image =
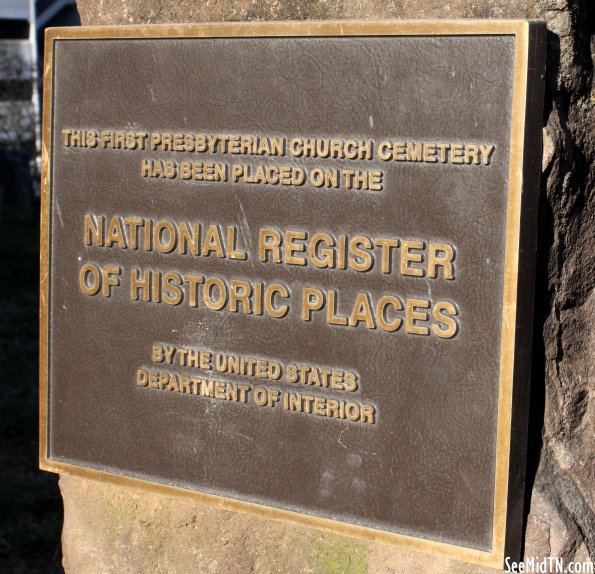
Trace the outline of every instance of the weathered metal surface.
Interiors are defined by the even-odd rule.
[[[43,230],[42,293],[42,466],[61,472],[108,473],[199,492],[207,499],[253,511],[492,564],[503,560],[506,517],[522,501],[523,452],[531,292],[531,254],[534,248],[535,162],[538,146],[540,46],[534,35],[542,29],[526,22],[483,23],[342,23],[57,30],[50,38],[45,120],[46,163]]]

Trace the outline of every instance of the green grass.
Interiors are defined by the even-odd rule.
[[[28,574],[61,572],[60,536],[62,520],[62,507],[57,485],[57,477],[40,471],[37,466],[38,444],[38,273],[38,211],[34,209],[3,208],[0,217],[0,466],[3,474],[0,483],[0,571],[4,573]]]

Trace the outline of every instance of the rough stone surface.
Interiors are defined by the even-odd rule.
[[[444,2],[436,2],[432,0],[209,0],[205,2],[189,0],[79,0],[78,4],[83,24],[181,23],[188,22],[270,20],[316,20],[354,18],[365,19],[404,18],[527,18],[539,15],[540,8],[538,0],[452,0]]]
[[[210,573],[243,574],[251,572],[262,574],[274,573],[335,574],[345,573],[392,574],[409,574],[413,572],[465,574],[488,574],[494,570],[415,553],[283,523],[223,510],[191,500],[142,492],[126,487],[62,476],[60,482],[65,508],[63,562],[66,573],[88,573],[117,574],[121,572],[163,574]]]
[[[595,97],[592,92],[591,34],[595,33],[595,8],[591,0],[453,0],[439,3],[432,0],[211,0],[203,2],[188,0],[79,0],[78,8],[84,25],[179,22],[355,18],[372,19],[391,18],[520,17],[546,20],[549,29],[546,86],[542,188],[540,210],[533,379],[528,474],[528,513],[525,546],[526,556],[560,556],[566,559],[595,560],[595,163]],[[155,495],[79,479],[61,477],[65,509],[63,540],[65,572],[230,572],[366,572],[370,573],[441,572],[483,573],[490,570],[373,544],[204,506],[188,500]]]
[[[530,445],[530,466],[538,466],[533,489],[526,550],[538,554],[545,540],[537,541],[531,526],[540,520],[547,528],[551,555],[571,558],[582,544],[595,560],[595,370],[595,290],[595,131],[595,99],[592,89],[591,35],[595,32],[592,3],[560,0],[547,0],[539,3],[536,16],[546,20],[550,31],[546,80],[546,103],[541,206],[534,362],[532,441]]]

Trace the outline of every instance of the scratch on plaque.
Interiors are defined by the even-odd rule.
[[[240,437],[245,439],[251,442],[255,441],[254,440],[253,438],[243,434],[239,433],[233,433],[233,436]]]
[[[63,220],[60,206],[59,202],[56,202],[56,211],[62,228],[64,227],[64,223]]]
[[[428,291],[428,296],[431,300],[432,296],[432,284],[430,280],[428,279],[425,280]]]
[[[252,252],[252,245],[250,233],[250,226],[241,200],[237,200],[239,201],[240,219],[240,230],[244,244],[248,249],[249,252]],[[251,258],[251,265],[254,266],[254,262]]]
[[[344,432],[348,430],[348,427],[345,427],[340,433],[338,440],[338,442],[342,447],[346,449],[349,448],[341,441],[342,435],[343,437]]]
[[[344,444],[341,439],[343,435],[348,429],[350,427],[345,427],[340,433],[338,440],[338,444],[340,444],[343,448],[348,449],[347,445]],[[363,450],[358,450],[355,452],[365,455],[371,455],[375,456],[379,453],[371,451],[373,452],[371,452]]]

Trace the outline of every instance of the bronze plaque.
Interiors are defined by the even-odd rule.
[[[479,22],[343,22],[58,29],[48,32],[45,84],[42,255],[41,467],[176,492],[192,491],[204,501],[495,566],[518,548],[524,472],[523,452],[528,384],[543,58],[543,26],[523,21]]]

